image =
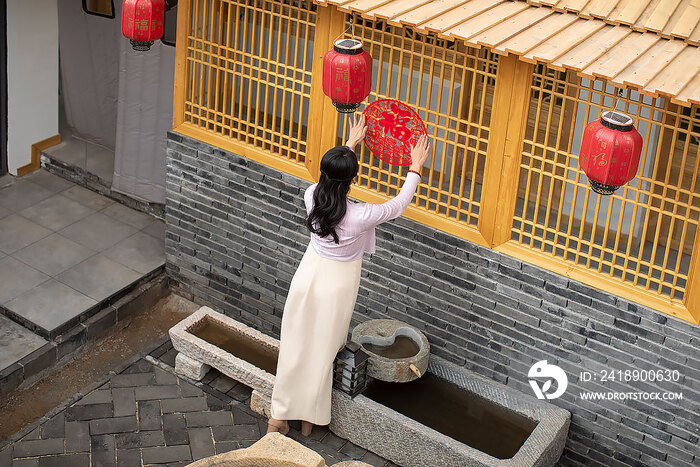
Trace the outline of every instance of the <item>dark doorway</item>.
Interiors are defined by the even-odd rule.
[[[8,131],[7,112],[7,43],[6,26],[7,4],[6,0],[0,0],[0,176],[4,175],[7,171],[7,135]]]

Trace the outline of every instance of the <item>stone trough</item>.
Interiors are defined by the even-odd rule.
[[[426,377],[440,380],[449,387],[449,392],[455,395],[461,392],[474,406],[461,409],[446,420],[431,419],[430,405],[435,404],[436,412],[441,412],[440,405],[445,402],[444,394],[436,394],[429,388],[426,397],[409,392],[397,397],[401,412],[364,395],[372,390],[372,383],[365,392],[353,398],[334,388],[332,392],[332,413],[329,428],[335,434],[398,464],[407,467],[422,467],[433,465],[460,467],[536,467],[554,466],[562,454],[567,437],[570,420],[569,412],[482,377],[436,356],[431,356]],[[485,433],[493,435],[494,446],[488,446],[501,452],[515,451],[509,458],[499,458],[464,443],[422,423],[414,418],[424,418],[448,432],[459,431],[463,428],[471,430],[477,444],[485,442],[478,437]],[[269,418],[270,397],[254,390],[251,399],[251,409]],[[479,420],[471,414],[472,410],[496,416],[496,420]],[[413,405],[417,407],[418,417],[407,417],[402,411],[411,413]],[[371,396],[381,400],[381,389]],[[383,383],[379,384],[409,385],[421,380],[410,383]],[[429,405],[421,410],[420,405],[425,402]],[[449,404],[446,409],[455,408]],[[385,392],[384,396],[393,397]]]
[[[353,398],[333,387],[329,429],[337,435],[396,463],[408,467],[424,467],[430,465],[453,466],[505,467],[554,466],[561,455],[567,437],[570,418],[569,412],[485,378],[433,355],[423,376],[409,382],[386,382],[371,378],[364,392]],[[176,359],[176,371],[196,379],[202,378],[208,365],[252,388],[251,409],[270,418],[270,404],[280,341],[206,307],[202,308],[172,328],[170,334],[175,348],[180,352]]]
[[[217,312],[208,307],[202,307],[194,313],[171,328],[169,332],[174,348],[179,352],[176,358],[176,372],[195,380],[202,379],[211,366],[224,374],[248,386],[271,396],[274,383],[274,376],[279,345],[278,340],[223,314]]]

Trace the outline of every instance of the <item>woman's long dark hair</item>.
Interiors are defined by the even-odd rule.
[[[339,244],[339,239],[335,229],[346,213],[347,204],[347,196],[353,179],[359,171],[359,165],[355,153],[346,146],[337,146],[326,152],[321,161],[321,173],[319,181],[313,195],[313,208],[306,220],[306,225],[309,230],[321,237],[332,236],[335,243]]]

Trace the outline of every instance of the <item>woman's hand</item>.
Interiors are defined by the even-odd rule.
[[[348,139],[346,145],[354,151],[356,146],[364,139],[367,129],[365,118],[362,113],[358,119],[354,114],[350,116],[350,127]]]
[[[418,139],[415,145],[411,149],[411,164],[410,169],[420,173],[425,163],[429,157],[431,152],[430,149],[430,141],[427,135],[421,135]]]

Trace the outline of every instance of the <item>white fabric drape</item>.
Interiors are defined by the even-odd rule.
[[[172,108],[175,48],[156,41],[148,52],[135,52],[128,40],[121,35],[121,2],[115,1],[115,19],[110,19],[86,14],[82,9],[81,2],[73,0],[58,0],[61,89],[67,120],[73,134],[82,139],[100,144],[114,150],[115,156],[112,189],[144,201],[161,203],[165,201],[166,132],[172,127]]]
[[[165,203],[166,143],[166,134],[172,125],[175,48],[156,41],[148,52],[135,52],[127,39],[120,41],[119,91],[118,95],[117,114],[115,159],[112,189],[145,201],[161,203]]]
[[[82,9],[82,2],[73,0],[58,0],[59,40],[59,47],[61,82],[61,92],[68,125],[76,137],[99,144],[114,150],[116,131],[120,33],[119,14],[113,19],[85,14]],[[115,2],[115,7],[120,11],[120,2]]]

